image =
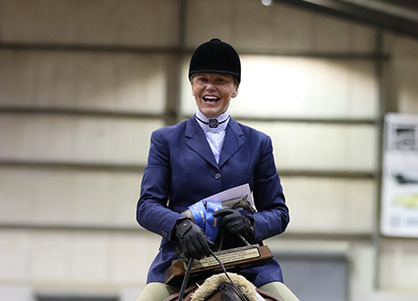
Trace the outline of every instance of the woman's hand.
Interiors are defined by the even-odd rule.
[[[188,260],[191,256],[195,259],[200,259],[203,257],[210,255],[210,244],[213,244],[207,237],[202,229],[198,226],[188,219],[183,219],[177,223],[176,227],[175,232],[179,240],[181,251]]]
[[[253,221],[247,216],[243,215],[236,209],[231,209],[225,208],[216,211],[213,214],[214,217],[222,217],[220,225],[223,229],[231,233],[235,234],[239,234],[248,240],[252,239],[254,235]]]

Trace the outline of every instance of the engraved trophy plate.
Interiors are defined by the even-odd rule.
[[[220,252],[217,254],[215,254],[224,265],[235,262],[250,259],[256,258],[260,256],[260,253],[257,246],[253,246],[249,248],[247,247],[239,248],[236,250],[225,252]],[[198,269],[206,268],[219,265],[218,261],[212,256],[204,258],[200,260],[195,260],[191,268],[192,271]],[[183,261],[184,268],[187,269],[187,264]]]
[[[273,255],[268,246],[249,245],[251,246],[240,247],[216,252],[215,253],[227,270],[233,271],[237,269],[263,265],[267,260],[272,259]],[[190,274],[190,279],[202,278],[207,275],[221,270],[221,266],[213,256],[209,256],[199,260],[195,260],[193,263]],[[187,263],[181,260],[174,260],[171,266],[166,270],[165,277],[165,284],[176,285],[180,285],[187,268]]]

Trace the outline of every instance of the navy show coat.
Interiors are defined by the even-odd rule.
[[[176,258],[175,251],[178,241],[173,231],[176,221],[184,216],[179,214],[190,205],[204,198],[230,188],[244,184],[249,183],[257,210],[253,215],[255,223],[255,234],[253,243],[261,243],[262,240],[281,233],[285,230],[289,221],[289,215],[278,174],[274,162],[271,140],[269,136],[237,122],[231,118],[227,127],[224,143],[218,164],[215,159],[204,133],[194,117],[172,126],[167,126],[152,132],[148,161],[143,175],[140,197],[137,206],[137,222],[146,229],[162,236],[160,250],[149,269],[147,282],[164,282],[164,272]],[[239,272],[258,287],[272,281],[283,281],[280,267],[275,259],[271,259],[263,266],[245,269]]]

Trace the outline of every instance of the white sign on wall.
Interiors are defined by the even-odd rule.
[[[385,136],[383,148],[382,190],[381,209],[381,233],[386,236],[409,237],[418,237],[418,115],[407,115],[390,113],[385,116],[385,126],[384,130]]]

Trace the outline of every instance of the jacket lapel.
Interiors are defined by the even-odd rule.
[[[220,167],[228,161],[238,150],[242,146],[244,142],[243,132],[237,122],[231,118],[228,125],[224,142],[220,157],[219,166]]]
[[[193,116],[186,122],[186,128],[185,135],[187,139],[186,144],[189,148],[193,150],[201,156],[205,160],[219,170],[238,150],[242,146],[244,142],[243,133],[237,122],[231,118],[228,125],[225,138],[223,147],[221,153],[219,164],[217,164],[214,156],[203,131],[200,127],[195,119],[195,116]]]
[[[186,143],[187,146],[201,156],[205,160],[215,167],[215,168],[220,169],[211,150],[204,133],[198,124],[196,120],[194,115],[187,121],[186,125],[185,136],[187,138]]]

